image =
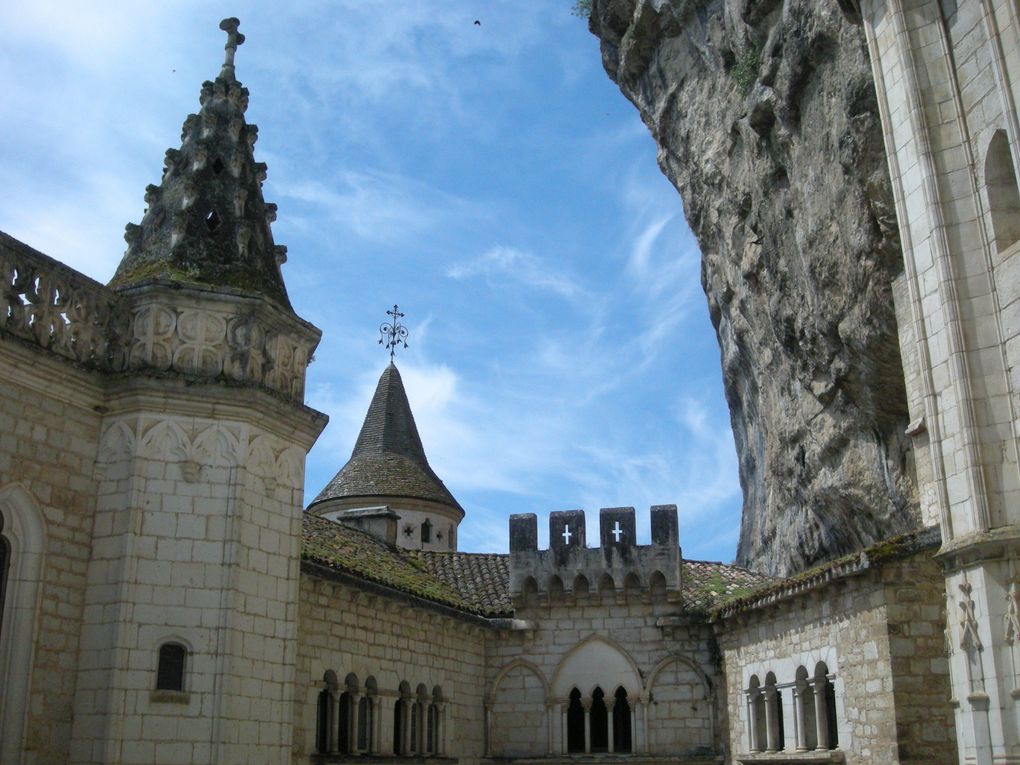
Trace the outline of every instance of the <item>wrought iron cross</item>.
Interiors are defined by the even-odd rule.
[[[408,336],[408,331],[406,327],[398,321],[406,315],[399,311],[397,304],[394,304],[393,309],[386,312],[391,318],[390,323],[383,323],[380,327],[380,335],[379,344],[384,344],[386,349],[390,351],[391,363],[394,357],[396,348],[402,344],[404,348],[408,348],[406,340]]]

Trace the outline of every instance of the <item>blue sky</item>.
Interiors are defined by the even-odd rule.
[[[685,557],[730,561],[739,528],[740,490],[715,341],[700,285],[698,248],[684,221],[680,198],[656,167],[655,145],[636,112],[602,71],[598,42],[570,12],[571,0],[382,2],[199,3],[88,3],[7,0],[0,35],[0,229],[101,281],[109,280],[124,250],[123,227],[142,218],[144,185],[159,181],[165,149],[179,146],[181,122],[197,108],[200,83],[218,73],[225,36],[217,27],[221,17],[237,15],[247,40],[237,54],[237,77],[252,91],[247,120],[260,126],[256,158],[269,164],[265,198],[280,205],[274,238],[290,250],[284,274],[296,311],[324,331],[309,376],[308,403],[332,418],[307,461],[306,500],[310,500],[346,461],[387,355],[377,343],[379,325],[394,302],[405,312],[410,345],[397,359],[432,466],[468,512],[460,533],[461,550],[504,551],[510,512],[538,512],[543,544],[548,512],[581,507],[595,530],[599,507],[636,506],[640,541],[648,542],[648,506],[673,502],[679,506]]]

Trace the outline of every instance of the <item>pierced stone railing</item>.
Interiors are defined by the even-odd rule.
[[[119,293],[0,232],[0,337],[13,336],[90,369],[106,372],[151,371],[255,385],[302,404],[306,369],[319,339],[319,331],[281,307],[248,296],[201,287],[192,292],[149,285]]]
[[[128,324],[116,292],[0,232],[0,329],[84,366],[105,371],[118,371],[126,368],[122,343],[116,341]]]

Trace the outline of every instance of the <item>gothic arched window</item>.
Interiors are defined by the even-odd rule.
[[[607,707],[605,703],[605,695],[601,688],[596,687],[592,694],[592,701],[590,709],[590,740],[592,752],[608,752],[608,718]]]
[[[432,539],[432,522],[427,518],[421,526],[421,540],[423,544],[431,543]]]
[[[581,701],[581,692],[576,687],[569,693],[569,704],[567,710],[567,753],[574,753],[585,752],[585,713]]]
[[[614,752],[632,752],[631,712],[626,690],[621,685],[614,694],[615,698],[612,715]]]

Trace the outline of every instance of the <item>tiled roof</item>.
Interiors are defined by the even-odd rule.
[[[509,556],[505,554],[415,551],[390,547],[365,532],[306,512],[303,517],[302,559],[306,561],[475,615],[490,617],[511,617],[514,611],[509,592]],[[737,598],[777,580],[740,568],[720,563],[683,560],[683,611],[690,613],[707,613],[724,602]]]
[[[942,544],[939,527],[923,528],[882,541],[864,549],[821,564],[805,571],[787,578],[767,580],[751,590],[719,603],[713,606],[712,615],[713,620],[725,619],[738,613],[769,605],[824,586],[835,580],[857,575],[871,569],[880,568],[887,563],[908,558],[921,552],[935,550]]]
[[[491,616],[512,616],[513,610],[509,592],[509,556],[505,554],[415,551],[411,555],[426,565],[432,574],[445,583],[457,590],[464,602],[468,603],[475,612]]]
[[[707,612],[725,601],[748,593],[774,580],[773,578],[740,567],[714,562],[682,560],[682,591],[684,610],[694,612]]]
[[[350,460],[344,466],[309,506],[331,499],[354,497],[406,497],[430,500],[449,505],[463,512],[459,504],[431,468],[428,463],[399,372],[392,362],[382,373]]]
[[[472,614],[487,616],[499,616],[508,614],[509,594],[506,556],[460,553],[449,553],[451,560],[430,560],[445,554],[414,552],[391,547],[360,530],[305,512],[303,520],[302,561],[355,576],[418,597]],[[499,583],[502,571],[502,589]]]

